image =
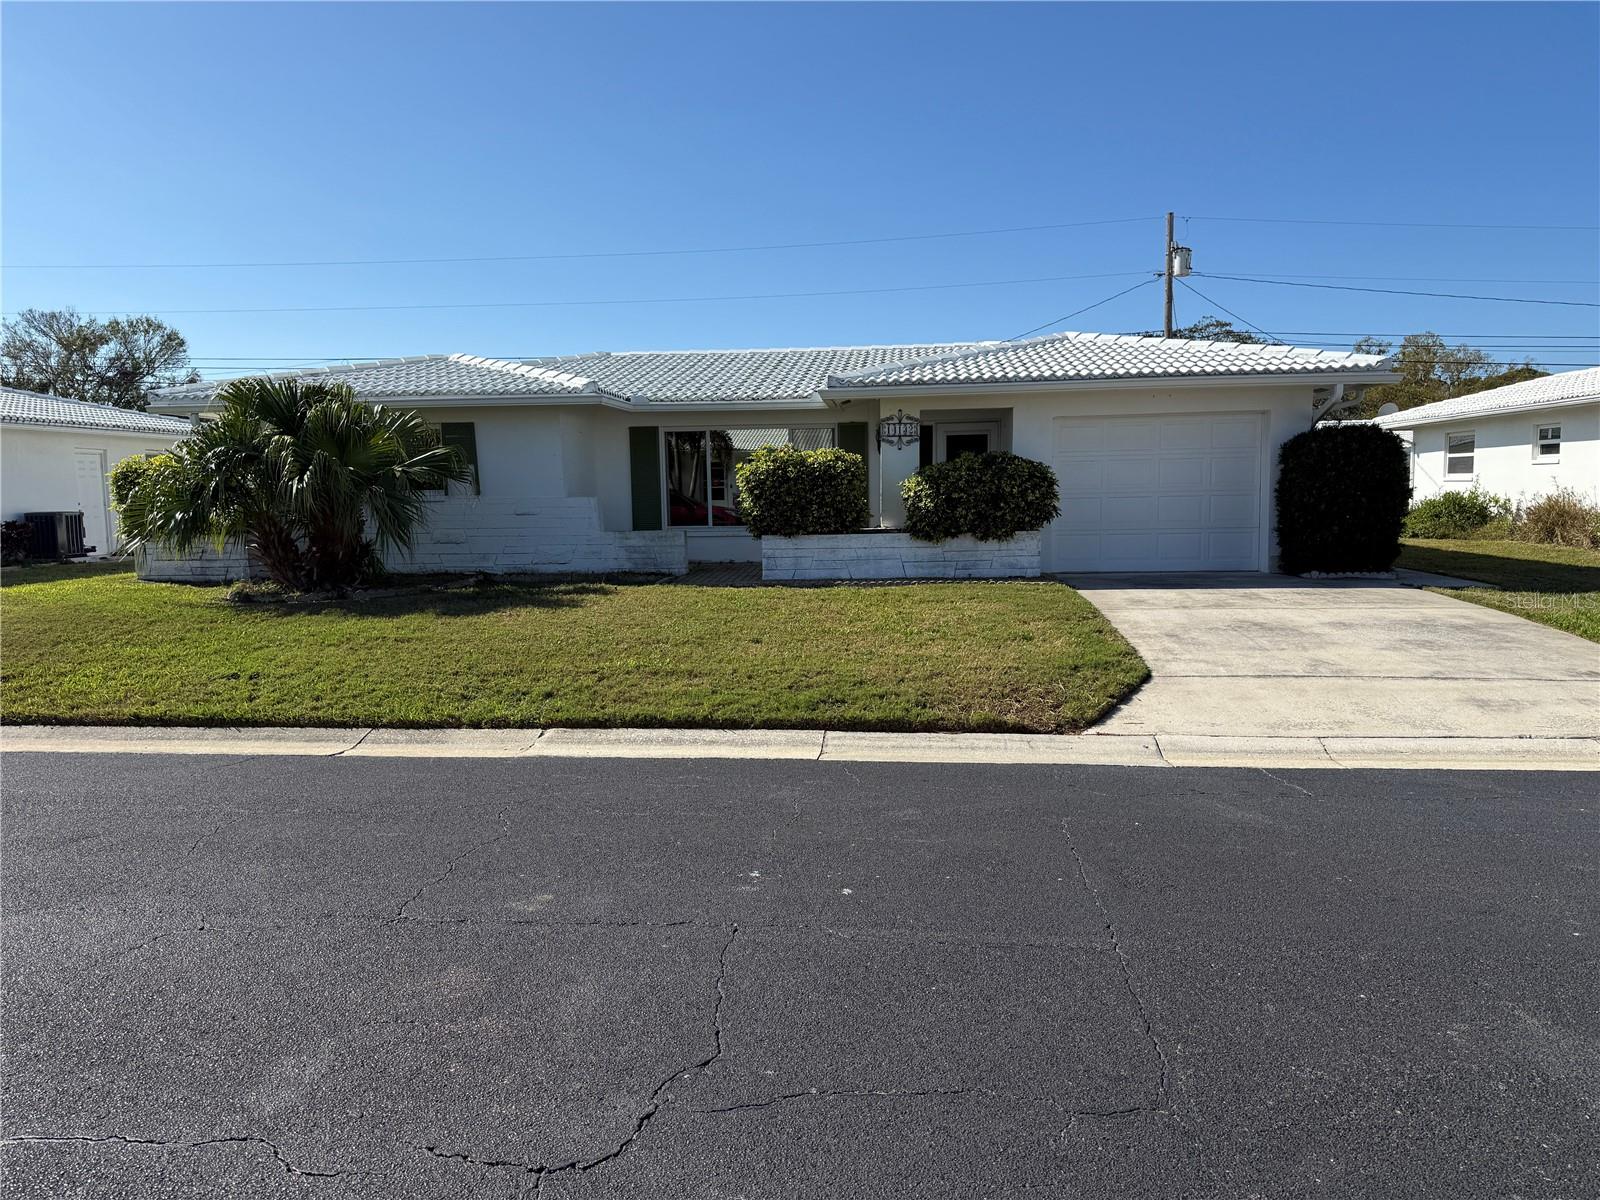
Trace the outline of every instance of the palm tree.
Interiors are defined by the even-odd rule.
[[[435,431],[413,412],[364,404],[346,384],[250,378],[231,381],[219,393],[221,412],[173,450],[181,469],[151,475],[136,487],[121,511],[123,530],[133,543],[157,542],[187,554],[206,541],[243,543],[275,581],[292,590],[346,587],[371,575],[389,547],[407,551],[426,516],[426,492],[442,490],[449,481],[470,482],[471,471],[454,448],[442,445]]]

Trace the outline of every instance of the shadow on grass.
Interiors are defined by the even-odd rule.
[[[329,612],[358,617],[395,617],[419,614],[442,616],[469,616],[531,608],[549,609],[578,608],[596,599],[617,593],[619,585],[606,582],[592,581],[579,583],[527,584],[492,582],[479,585],[421,589],[386,595],[281,601],[225,602],[229,608],[274,617],[293,616]]]
[[[131,559],[105,561],[36,563],[24,566],[7,566],[0,570],[0,587],[9,587],[76,580],[101,576],[132,573],[133,569]]]
[[[1488,553],[1420,546],[1405,546],[1399,566],[1485,583],[1507,590],[1566,594],[1600,591],[1600,567],[1516,558]]]

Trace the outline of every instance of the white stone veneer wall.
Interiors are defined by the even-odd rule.
[[[391,551],[385,563],[395,573],[444,573],[459,572],[577,574],[617,573],[684,574],[688,568],[684,531],[611,532],[601,527],[598,501],[594,497],[515,499],[451,497],[430,502],[427,525],[418,532],[411,555]],[[140,579],[165,582],[224,583],[248,577],[251,568],[242,549],[231,547],[223,555],[208,546],[192,557],[179,559],[157,548],[141,550],[135,564]]]
[[[682,530],[622,532],[603,529],[598,499],[590,497],[504,499],[487,497],[451,497],[432,502],[426,526],[417,536],[411,556],[391,552],[385,564],[395,572],[590,573],[624,572],[682,574],[688,570],[686,542]]]
[[[762,578],[773,581],[844,579],[969,579],[1037,577],[1041,574],[1041,541],[1039,532],[1025,532],[1005,541],[980,541],[969,536],[935,543],[920,541],[901,531],[885,531],[848,534],[761,538]]]
[[[202,584],[222,584],[249,578],[263,578],[263,573],[249,559],[244,547],[231,543],[220,553],[211,545],[205,545],[190,556],[178,557],[158,546],[141,546],[133,553],[137,578],[145,581]]]

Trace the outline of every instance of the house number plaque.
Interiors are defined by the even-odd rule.
[[[917,444],[921,436],[921,418],[916,415],[907,415],[901,410],[890,416],[885,416],[879,420],[877,430],[877,440],[880,446],[887,445],[895,447],[902,447]]]

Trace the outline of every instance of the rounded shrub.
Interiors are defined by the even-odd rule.
[[[867,466],[862,456],[838,449],[800,450],[790,446],[770,446],[759,449],[735,467],[739,514],[752,536],[795,536],[852,532],[864,526],[869,518]]]
[[[1399,555],[1399,540],[1410,496],[1408,451],[1399,436],[1373,425],[1351,423],[1316,427],[1286,440],[1280,451],[1276,501],[1280,567],[1285,573],[1387,571]]]
[[[981,540],[1005,540],[1021,532],[1039,529],[1059,515],[1059,492],[1055,472],[1045,464],[1002,451],[962,457],[924,467],[902,485],[907,531],[921,540],[938,541],[967,534]]]
[[[168,461],[175,461],[170,454],[154,455],[133,455],[117,463],[108,474],[109,489],[112,507],[120,511],[126,506],[136,490],[152,473],[163,469]]]
[[[1482,491],[1475,487],[1469,490],[1446,492],[1422,501],[1413,506],[1405,518],[1403,532],[1406,537],[1429,539],[1446,539],[1463,538],[1478,533],[1495,521],[1508,521],[1511,515],[1510,501]]]

